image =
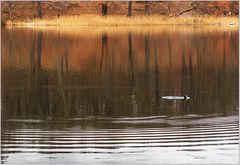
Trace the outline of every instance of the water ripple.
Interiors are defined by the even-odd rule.
[[[44,155],[53,154],[53,155],[60,154],[67,156],[70,154],[84,155],[88,154],[107,155],[119,155],[120,157],[126,154],[135,154],[135,156],[140,156],[147,158],[141,154],[145,154],[149,155],[156,152],[165,154],[170,152],[175,154],[179,157],[191,156],[192,159],[208,159],[209,155],[219,154],[223,157],[234,156],[237,151],[239,140],[239,129],[238,116],[221,117],[213,116],[206,117],[193,115],[171,118],[166,116],[159,116],[132,118],[114,118],[107,122],[114,124],[118,124],[136,122],[140,122],[145,121],[145,124],[158,120],[165,120],[165,123],[169,123],[169,121],[174,121],[174,123],[179,123],[175,126],[157,127],[139,127],[117,128],[118,129],[110,128],[103,129],[89,128],[90,129],[82,128],[78,129],[74,128],[59,129],[37,129],[29,128],[8,130],[2,133],[2,149],[1,147],[2,155],[1,159],[3,163],[7,163],[8,158],[7,157],[12,154],[41,154],[41,156],[47,159]],[[54,162],[58,158],[54,158],[50,160]]]

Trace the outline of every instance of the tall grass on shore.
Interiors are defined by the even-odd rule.
[[[7,21],[6,24],[8,26],[141,26],[164,25],[238,25],[238,18],[236,17],[171,17],[155,15],[149,16],[135,16],[131,17],[123,16],[117,16],[113,15],[109,16],[105,16],[105,17],[97,15],[83,15],[79,16],[65,16],[58,18],[58,17],[39,19],[23,21],[13,21],[15,22]]]

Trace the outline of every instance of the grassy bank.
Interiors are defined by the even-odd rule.
[[[58,18],[57,17],[51,18],[38,19],[25,21],[16,21],[10,22],[12,21],[7,21],[6,24],[8,26],[137,26],[168,25],[234,25],[238,26],[238,17],[178,17],[156,16],[158,15],[152,16],[139,16],[135,17],[117,16],[110,16],[104,17],[97,15],[84,15],[80,16],[66,16]]]

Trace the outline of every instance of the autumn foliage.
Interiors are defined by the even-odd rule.
[[[91,14],[104,15],[122,15],[129,16],[131,12],[131,16],[146,15],[154,15],[177,16],[238,16],[238,10],[239,6],[238,1],[202,1],[204,2],[196,1],[186,1],[182,2],[174,1],[156,1],[147,3],[142,1],[133,1],[130,6],[127,1],[118,2],[112,1],[101,1],[95,2],[79,1],[44,1],[40,2],[28,1],[23,2],[17,1],[6,1],[2,2],[1,9],[1,21],[12,20],[32,20],[36,18],[47,18],[56,16],[60,17],[62,16]],[[129,6],[131,7],[131,11],[129,10]],[[105,14],[102,12],[106,12]]]

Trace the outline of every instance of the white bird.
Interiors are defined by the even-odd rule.
[[[187,100],[191,98],[186,95],[183,96],[162,96],[163,99],[176,100]]]

